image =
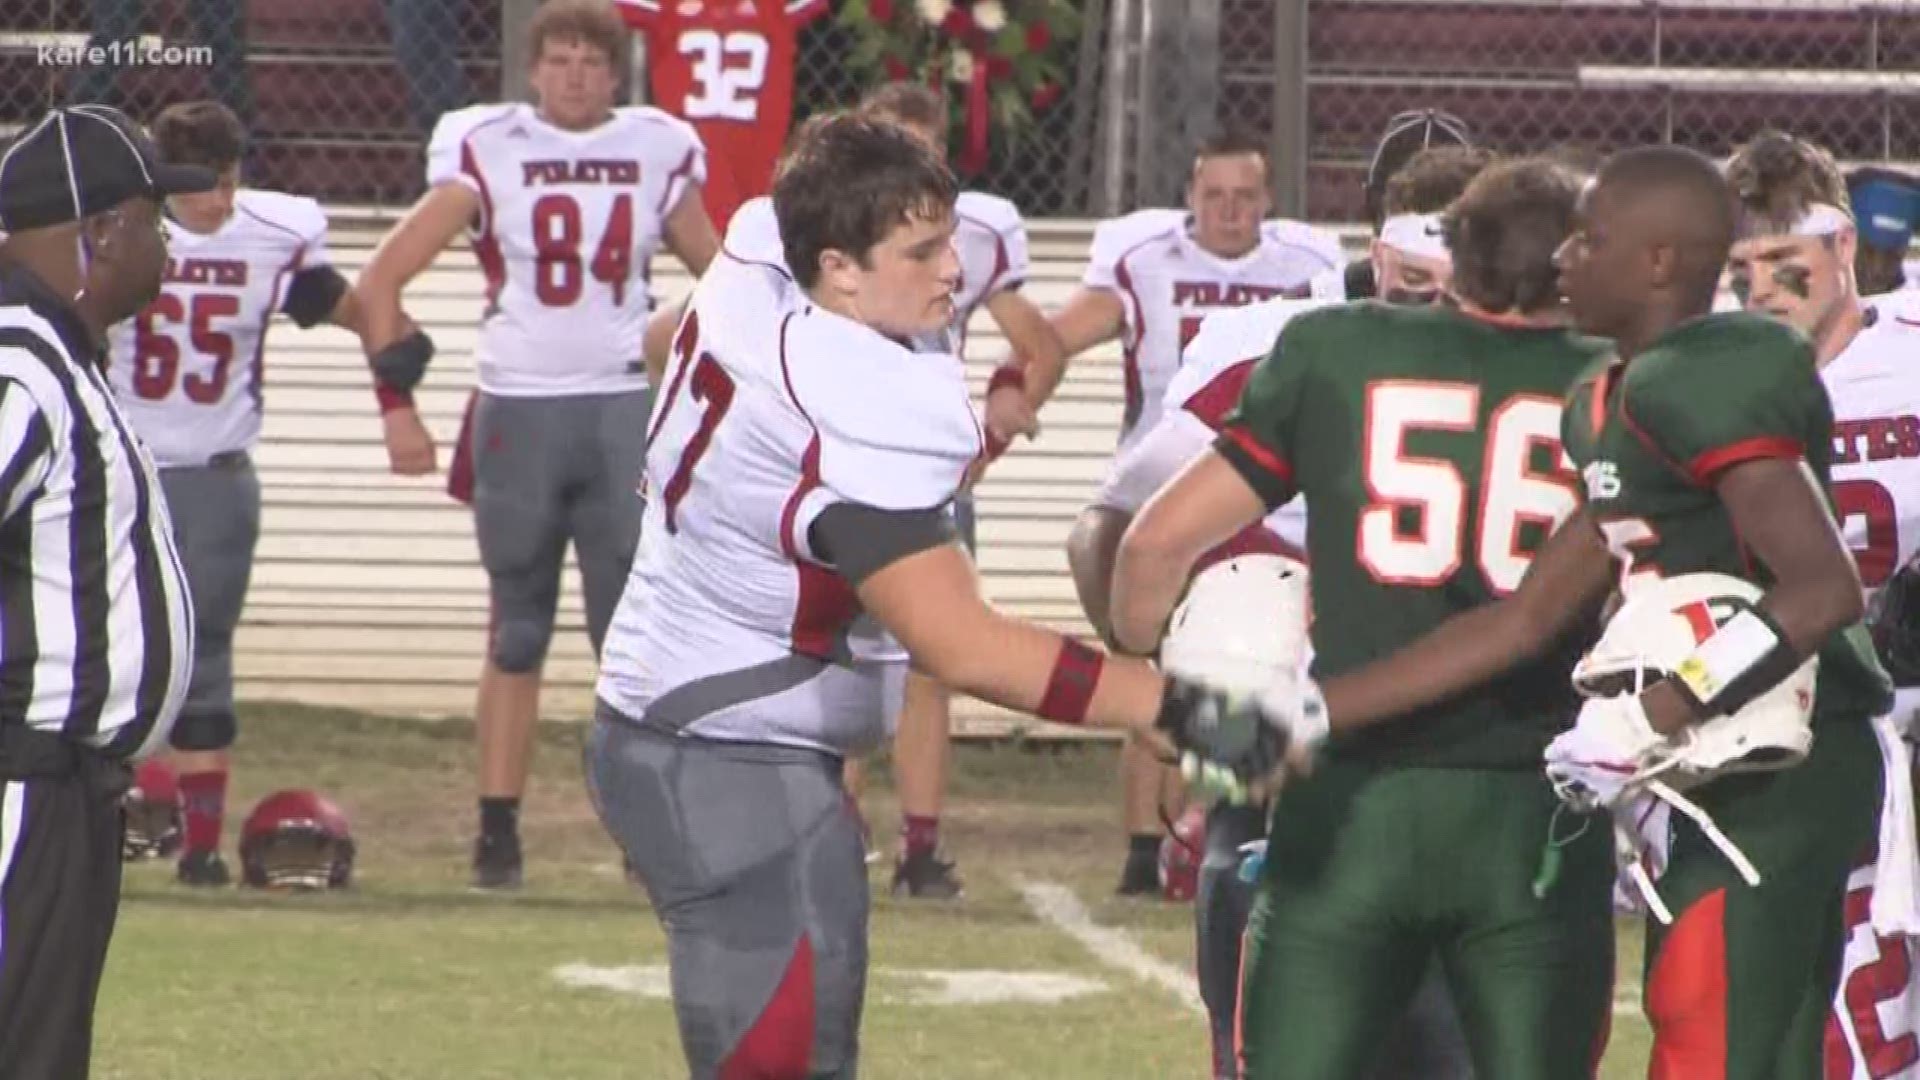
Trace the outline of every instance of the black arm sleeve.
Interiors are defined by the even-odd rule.
[[[347,280],[332,265],[322,265],[301,270],[295,273],[290,282],[281,310],[303,328],[309,328],[326,320],[350,286]]]
[[[850,503],[837,503],[821,512],[809,528],[808,539],[815,553],[831,564],[845,581],[856,586],[870,575],[900,559],[958,539],[948,508],[891,511]]]
[[[1377,294],[1377,285],[1373,265],[1370,258],[1361,258],[1349,262],[1343,275],[1346,297],[1349,301],[1375,298]]]

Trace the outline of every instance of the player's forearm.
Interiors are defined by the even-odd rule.
[[[1523,621],[1505,601],[1476,607],[1454,617],[1414,643],[1384,659],[1325,682],[1323,686],[1331,731],[1353,731],[1417,711],[1488,681],[1537,657],[1548,642],[1528,633]]]
[[[1077,722],[1125,730],[1157,739],[1153,732],[1164,680],[1151,666],[1141,661],[1101,654],[1070,643],[1067,637],[992,611],[973,633],[966,649],[956,651],[958,662],[931,674],[954,689],[1007,708],[1060,721],[1063,708],[1082,714]],[[1073,652],[1063,658],[1063,648]],[[1079,694],[1085,704],[1073,700]]]
[[[705,208],[699,186],[689,186],[676,207],[666,220],[664,230],[667,245],[696,279],[703,274],[720,249],[720,238]]]
[[[1167,621],[1179,599],[1184,584],[1203,550],[1159,531],[1140,533],[1130,529],[1116,551],[1113,565],[1110,604],[1111,631],[1116,648],[1134,654],[1146,654],[1156,649]]]
[[[1015,292],[1003,292],[988,303],[989,312],[1003,332],[1024,373],[1024,389],[1029,405],[1037,410],[1048,401],[1062,380],[1065,369],[1065,353],[1062,343],[1043,313],[1032,302]]]
[[[644,363],[650,386],[658,389],[664,382],[665,369],[671,352],[673,338],[687,301],[683,299],[663,307],[651,315],[644,332],[642,346]]]
[[[407,284],[425,270],[481,208],[477,194],[459,183],[444,183],[434,188],[383,238],[352,287],[364,312],[365,326],[362,337],[370,353],[388,346],[407,332],[401,297]]]
[[[1775,579],[1760,603],[1799,657],[1809,656],[1835,632],[1858,621],[1864,614],[1864,595],[1855,563],[1827,509],[1818,482],[1800,461],[1758,460],[1733,467],[1716,483],[1716,492],[1727,506],[1737,534]]]

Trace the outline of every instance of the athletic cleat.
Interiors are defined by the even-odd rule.
[[[928,851],[904,856],[896,861],[891,890],[895,897],[941,900],[960,899],[963,894],[963,887],[955,872],[954,861],[940,859],[935,852]]]
[[[518,836],[513,834],[496,836],[482,835],[474,844],[472,888],[482,890],[510,890],[520,888],[523,878],[523,860]]]
[[[1144,859],[1128,857],[1115,895],[1125,897],[1157,897],[1161,895],[1161,885],[1157,861],[1153,858]]]
[[[176,868],[178,881],[187,886],[213,888],[227,887],[231,882],[231,876],[227,866],[217,851],[188,851],[179,861]]]

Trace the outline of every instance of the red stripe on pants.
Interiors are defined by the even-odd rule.
[[[759,1016],[721,1066],[718,1080],[805,1080],[809,1076],[815,1017],[813,959],[810,941],[804,934],[797,944],[779,984]]]
[[[1648,1075],[1650,1080],[1710,1080],[1727,1075],[1728,991],[1725,921],[1726,891],[1720,888],[1688,906],[1662,941],[1646,992],[1646,1012],[1655,1032]]]

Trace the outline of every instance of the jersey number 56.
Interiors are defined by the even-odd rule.
[[[1409,453],[1409,436],[1421,432],[1474,432],[1478,421],[1482,388],[1470,383],[1384,379],[1366,387],[1364,481],[1370,500],[1358,518],[1358,561],[1377,580],[1387,584],[1425,586],[1442,584],[1461,568],[1469,544],[1488,585],[1499,594],[1516,589],[1531,563],[1531,553],[1523,550],[1522,527],[1530,522],[1540,526],[1542,538],[1578,507],[1573,475],[1560,444],[1561,401],[1541,395],[1519,394],[1504,399],[1488,418],[1478,455],[1460,460]],[[1468,459],[1480,470],[1477,505],[1469,506],[1469,479],[1459,463]],[[1545,449],[1555,466],[1545,471],[1535,463],[1536,449]],[[1417,529],[1404,527],[1409,514],[1418,518]]]

